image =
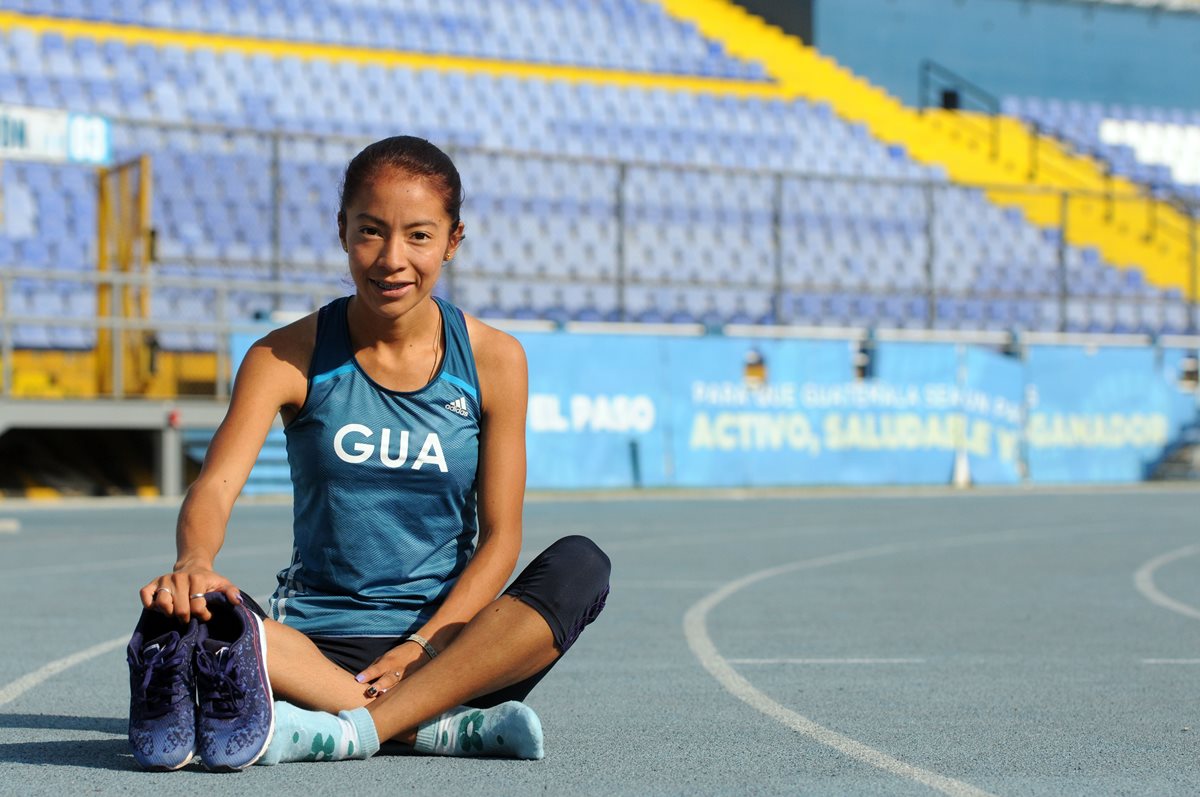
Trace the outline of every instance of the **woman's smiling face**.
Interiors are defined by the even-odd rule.
[[[381,168],[360,186],[339,216],[339,236],[349,256],[349,269],[360,301],[368,312],[394,319],[404,315],[430,295],[440,275],[443,263],[452,258],[462,238],[462,223],[455,226],[446,210],[444,194],[431,178],[416,176],[391,168]]]

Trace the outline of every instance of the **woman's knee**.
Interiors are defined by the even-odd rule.
[[[544,552],[552,556],[551,561],[555,567],[570,573],[573,578],[582,578],[594,581],[599,586],[607,587],[611,573],[611,561],[605,552],[590,538],[580,535],[570,535],[557,540]]]
[[[537,574],[530,583],[527,595],[533,603],[539,606],[555,634],[555,644],[562,653],[569,649],[586,626],[596,619],[603,609],[608,598],[611,563],[609,557],[589,538],[579,535],[571,535],[559,539],[543,552]]]
[[[602,609],[608,596],[611,565],[608,557],[591,539],[578,535],[571,535],[558,540],[536,557],[506,590],[506,594],[521,599],[541,612],[555,632],[556,644],[564,651],[587,623],[593,621]]]

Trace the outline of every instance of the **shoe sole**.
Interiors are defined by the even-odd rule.
[[[181,763],[173,766],[159,765],[149,765],[138,762],[140,767],[145,771],[158,772],[169,772],[181,769],[191,763],[195,757],[195,752],[191,752]]]
[[[254,613],[243,607],[239,607],[253,622],[254,634],[258,643],[260,654],[260,665],[258,674],[266,692],[268,705],[272,706],[270,714],[270,722],[267,735],[261,749],[246,763],[238,766],[224,765],[209,766],[205,761],[205,765],[210,771],[219,772],[234,772],[243,770],[255,764],[265,753],[272,739],[275,728],[275,716],[273,706],[273,694],[267,671],[267,649],[265,629],[261,619]]]

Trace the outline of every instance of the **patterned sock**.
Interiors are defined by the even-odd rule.
[[[516,701],[511,701],[486,709],[461,706],[419,725],[414,749],[419,752],[452,756],[491,756],[538,760],[544,757],[543,735],[540,720],[530,707]]]
[[[313,761],[332,761],[369,758],[379,750],[380,744],[372,718],[365,707],[336,714],[305,710],[283,701],[275,701],[275,730],[267,750],[258,763],[268,765],[284,762]]]

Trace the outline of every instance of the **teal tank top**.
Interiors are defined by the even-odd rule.
[[[316,342],[308,376],[308,392],[304,405],[285,431],[294,495],[294,547],[291,565],[278,573],[278,586],[270,601],[270,616],[311,636],[398,636],[413,632],[433,614],[473,554],[477,530],[476,499],[480,397],[477,373],[463,314],[457,307],[434,297],[441,314],[445,351],[441,367],[430,383],[415,392],[398,392],[379,386],[360,368],[352,352],[347,323],[348,297],[342,297],[319,310]]]

